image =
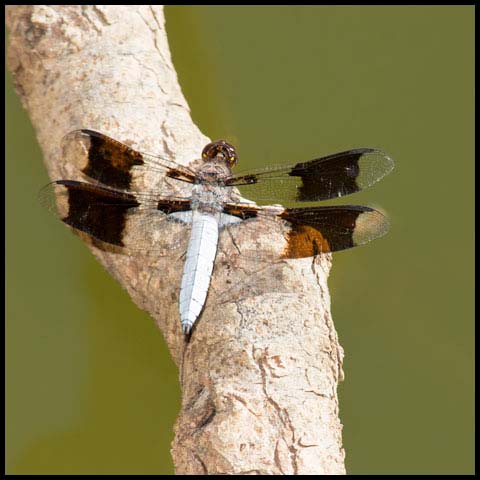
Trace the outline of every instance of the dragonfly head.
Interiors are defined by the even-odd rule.
[[[208,162],[225,162],[230,168],[237,164],[238,160],[237,152],[233,146],[224,140],[219,140],[214,142],[207,144],[204,148],[202,152],[202,159]]]

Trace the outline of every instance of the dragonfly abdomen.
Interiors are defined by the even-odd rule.
[[[206,298],[212,274],[218,243],[219,228],[217,218],[211,214],[195,210],[193,213],[191,234],[188,247],[183,273],[180,294],[179,309],[183,333],[189,333],[194,323],[202,311]]]

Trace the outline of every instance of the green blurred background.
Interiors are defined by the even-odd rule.
[[[471,474],[474,470],[474,62],[474,7],[166,7],[167,29],[174,62],[195,122],[212,139],[225,137],[237,144],[243,168],[301,161],[353,147],[372,146],[384,149],[396,160],[396,170],[372,188],[342,201],[385,208],[393,226],[388,236],[364,247],[335,254],[330,281],[333,317],[345,352],[345,381],[338,387],[348,474]],[[10,75],[6,78],[6,187],[7,239],[6,262],[6,363],[7,474],[88,473],[158,474],[173,473],[169,450],[180,399],[176,370],[161,335],[150,318],[133,305],[126,293],[98,264],[81,241],[37,205],[36,194],[48,180],[32,127],[13,90]]]

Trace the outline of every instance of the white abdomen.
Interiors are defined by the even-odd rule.
[[[183,333],[189,333],[194,323],[200,314],[205,302],[209,286],[216,254],[218,242],[219,228],[217,219],[213,216],[207,213],[203,213],[198,211],[193,211],[192,222],[192,228],[183,273],[180,294],[179,309]]]

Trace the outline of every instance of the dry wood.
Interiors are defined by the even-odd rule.
[[[89,245],[95,256],[129,293],[134,302],[152,316],[163,333],[180,372],[182,407],[176,423],[172,453],[177,473],[345,474],[336,384],[342,379],[342,352],[331,317],[327,280],[331,256],[255,266],[235,254],[227,240],[219,247],[223,262],[216,267],[206,307],[189,342],[181,334],[177,303],[182,262],[178,257],[127,256],[105,252]],[[78,128],[88,128],[100,131],[144,151],[156,153],[184,164],[197,157],[208,140],[192,122],[173,67],[167,41],[162,6],[55,6],[29,5],[7,7],[7,23],[10,34],[8,65],[14,77],[17,91],[32,120],[51,178],[78,178],[78,171],[60,155],[60,140],[65,133]],[[255,240],[269,248],[282,248],[284,240],[280,230],[269,228]],[[146,186],[160,179],[153,177],[144,180]],[[167,230],[166,237],[179,233]]]

